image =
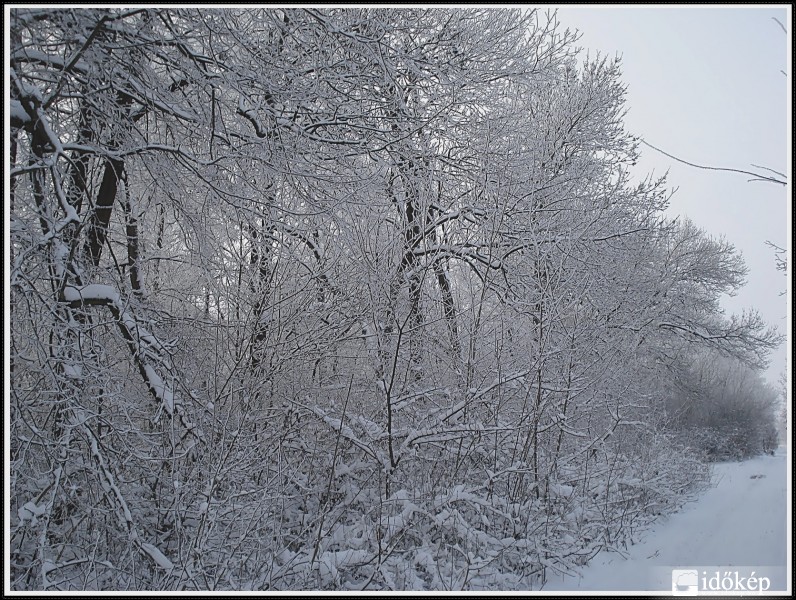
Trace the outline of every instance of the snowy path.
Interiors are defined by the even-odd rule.
[[[770,591],[786,589],[787,540],[790,529],[787,507],[787,469],[784,449],[780,448],[774,456],[759,457],[740,463],[724,463],[714,466],[714,481],[719,483],[665,521],[654,524],[635,545],[629,547],[627,559],[615,553],[600,553],[582,572],[582,577],[551,577],[543,591],[667,591],[671,593],[671,569],[692,567],[709,576],[719,567],[756,567],[772,580]]]

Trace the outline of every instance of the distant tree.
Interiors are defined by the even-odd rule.
[[[735,360],[721,357],[712,352],[703,352],[693,357],[691,364],[681,375],[679,389],[668,399],[669,426],[678,431],[687,441],[706,453],[707,457],[712,460],[740,459],[772,450],[777,446],[779,392],[763,380],[760,374]]]

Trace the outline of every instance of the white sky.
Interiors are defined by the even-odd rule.
[[[684,6],[567,6],[555,6],[561,25],[582,32],[578,45],[592,53],[622,56],[623,81],[627,86],[627,129],[669,153],[698,164],[756,171],[750,164],[762,165],[790,175],[791,171],[791,11],[785,5],[688,7]],[[773,252],[765,243],[767,239],[790,250],[792,187],[751,181],[742,174],[699,170],[679,163],[642,145],[643,158],[638,161],[639,176],[652,171],[659,175],[669,170],[668,186],[679,188],[670,205],[671,214],[685,214],[713,236],[723,235],[741,251],[750,270],[747,285],[734,297],[722,302],[728,313],[754,307],[783,333],[791,331],[784,316],[790,311],[786,297],[778,294],[786,289],[786,278],[776,270]],[[774,354],[766,377],[774,383],[785,368],[786,347],[790,339]],[[787,35],[771,17],[775,17],[789,30]]]

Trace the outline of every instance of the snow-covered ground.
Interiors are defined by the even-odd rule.
[[[704,575],[709,579],[721,567],[721,577],[728,571],[754,569],[756,574],[768,577],[771,583],[770,591],[788,591],[787,563],[787,541],[790,528],[787,507],[787,468],[785,451],[781,447],[774,456],[763,456],[746,461],[717,464],[714,469],[714,481],[717,485],[664,521],[657,522],[629,547],[625,557],[615,553],[600,553],[582,571],[582,577],[552,577],[544,588],[545,592],[578,591],[645,591],[672,592],[671,569],[696,568],[701,579]]]

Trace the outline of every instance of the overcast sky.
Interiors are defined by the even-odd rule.
[[[637,6],[569,6],[555,6],[560,24],[583,33],[578,45],[592,53],[620,55],[629,111],[625,120],[627,129],[669,153],[698,164],[752,170],[752,163],[791,173],[791,95],[790,38],[771,17],[775,17],[789,29],[791,12],[782,5],[737,7]],[[696,169],[679,163],[643,146],[643,157],[638,162],[639,176],[651,171],[661,174],[669,170],[669,186],[678,188],[670,207],[671,214],[683,214],[714,236],[723,235],[741,251],[750,270],[747,285],[733,298],[726,298],[722,306],[730,313],[753,307],[782,332],[790,331],[784,318],[789,309],[785,296],[778,295],[786,288],[786,278],[776,270],[773,251],[764,243],[768,240],[790,249],[791,229],[791,187],[749,181],[745,175]],[[773,358],[766,377],[774,382],[785,368],[786,343]]]

